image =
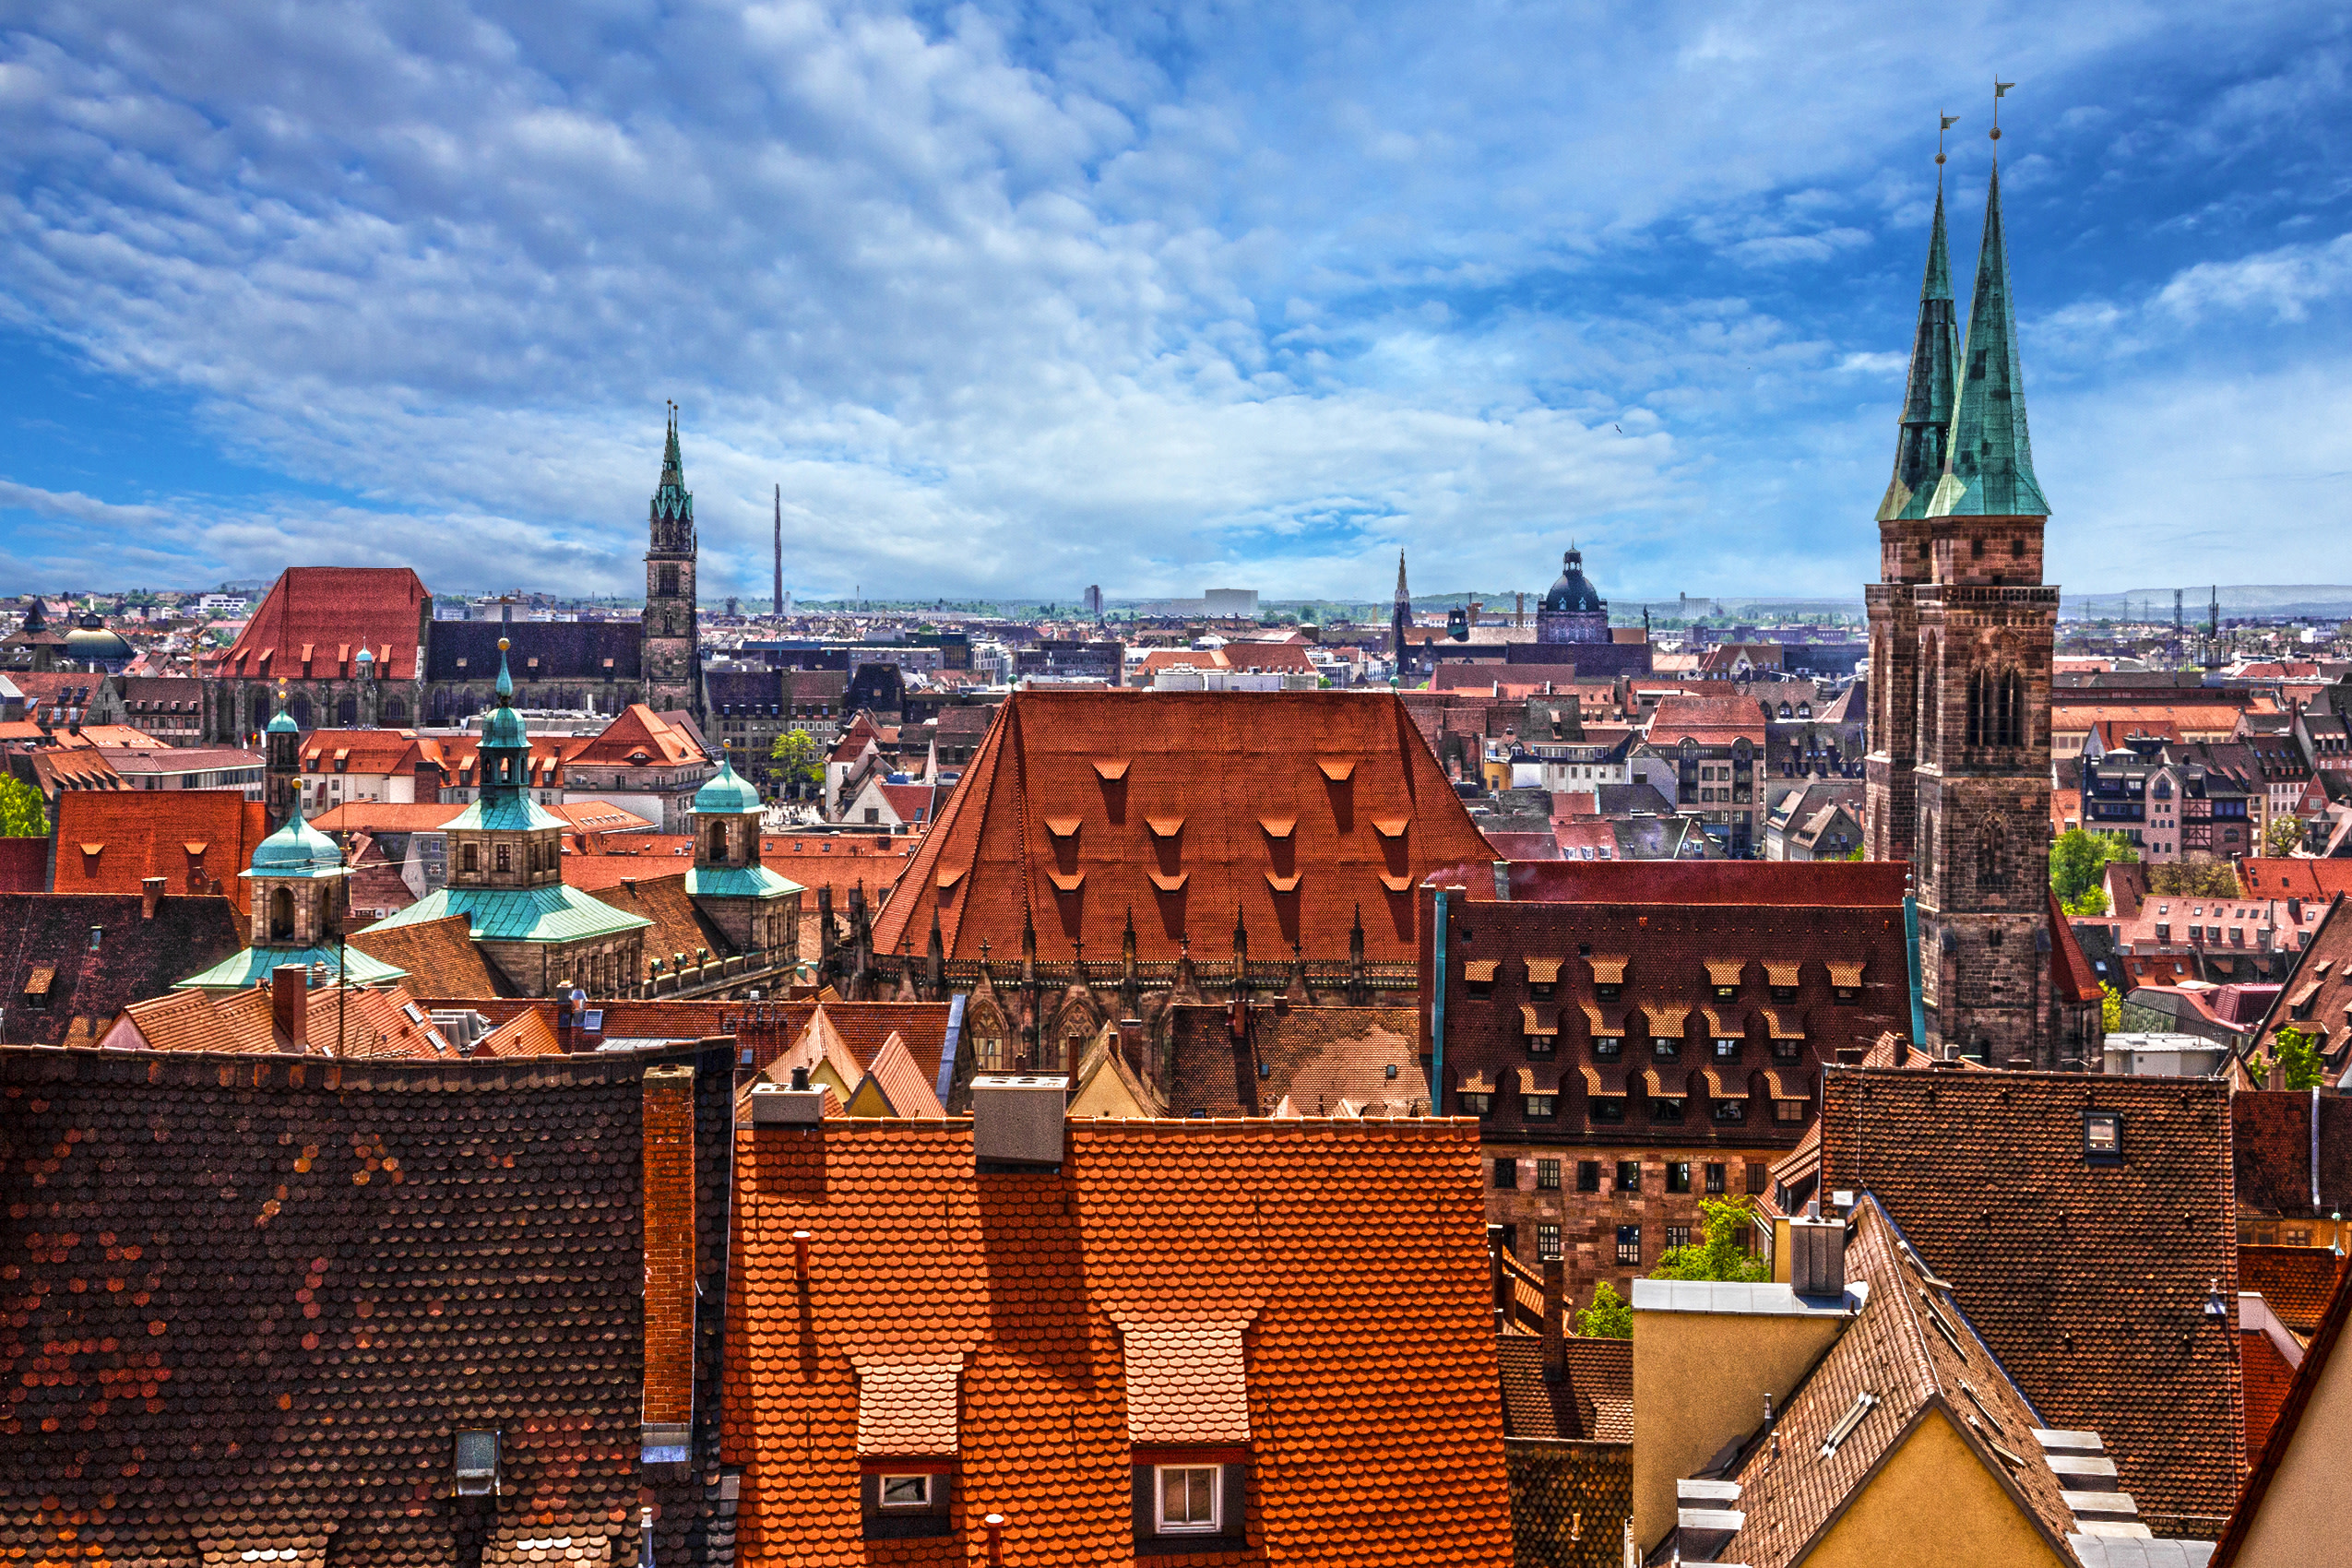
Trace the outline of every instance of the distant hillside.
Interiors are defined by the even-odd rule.
[[[2352,585],[2221,585],[2217,592],[2222,617],[2265,616],[2331,618],[2352,616]],[[2064,614],[2085,618],[2145,616],[2158,620],[2168,619],[2173,612],[2173,587],[2139,588],[2109,593],[2065,594],[2062,603]],[[2182,615],[2191,622],[2204,619],[2215,589],[2210,586],[2183,589]]]

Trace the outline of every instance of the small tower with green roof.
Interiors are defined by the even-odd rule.
[[[302,786],[300,769],[300,727],[287,709],[285,694],[281,684],[278,712],[265,729],[265,802],[267,819],[273,829],[284,826],[296,813]]]
[[[389,984],[407,972],[343,944],[348,873],[339,847],[306,822],[296,796],[288,821],[256,846],[249,867],[239,874],[248,886],[248,946],[211,968],[179,981],[175,988],[220,992],[244,990],[267,980],[280,966],[294,965],[362,984]]]
[[[719,769],[695,794],[691,808],[695,860],[686,887],[695,903],[741,951],[781,952],[785,959],[796,956],[798,924],[804,887],[766,868],[761,862],[761,802],[754,788],[733,772],[731,763],[722,754]]]
[[[502,638],[496,706],[486,719],[478,749],[479,796],[446,826],[448,885],[376,924],[379,930],[464,914],[477,946],[521,994],[540,997],[574,985],[597,997],[634,994],[643,979],[643,935],[653,924],[564,884],[561,843],[566,824],[529,799],[530,743],[520,717],[512,707],[513,685]]]

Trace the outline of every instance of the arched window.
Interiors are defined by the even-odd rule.
[[[710,826],[708,856],[714,861],[725,861],[728,855],[725,823],[715,823]]]
[[[461,852],[461,864],[463,873],[470,874],[479,873],[478,845],[468,843],[463,846]]]
[[[396,728],[406,727],[409,721],[409,714],[405,702],[398,698],[385,698],[381,705],[381,721],[386,727]]]
[[[295,919],[293,899],[290,889],[281,886],[272,891],[269,901],[269,932],[272,941],[291,941],[294,936]]]
[[[1970,671],[1966,684],[1964,744],[1969,748],[1982,744],[1984,679],[1983,671]]]
[[[348,695],[341,698],[338,705],[338,721],[340,726],[349,727],[356,725],[359,720],[359,707],[356,697]]]

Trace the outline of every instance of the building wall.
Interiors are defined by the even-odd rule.
[[[1825,1568],[1875,1568],[1898,1562],[1909,1568],[2058,1568],[2073,1560],[2057,1552],[1938,1408],[1930,1408],[1832,1525],[1806,1562]]]
[[[1801,1378],[1837,1338],[1848,1320],[1836,1313],[1778,1316],[1637,1310],[1633,1315],[1633,1399],[1639,1441],[1634,1444],[1633,1514],[1636,1544],[1646,1553],[1676,1522],[1676,1482],[1702,1468],[1726,1443],[1755,1430],[1767,1395],[1778,1409]]]
[[[1629,1295],[1632,1278],[1648,1274],[1667,1249],[1669,1227],[1684,1227],[1694,1242],[1703,1239],[1703,1202],[1710,1197],[1740,1203],[1764,1190],[1769,1165],[1785,1157],[1786,1147],[1657,1146],[1638,1148],[1490,1141],[1483,1146],[1489,1224],[1504,1226],[1504,1238],[1517,1260],[1539,1272],[1546,1260],[1543,1228],[1557,1226],[1571,1309],[1589,1304],[1596,1284],[1608,1279],[1621,1297]],[[1618,1261],[1619,1229],[1628,1225],[1640,1228],[1638,1264]],[[1635,1189],[1618,1190],[1619,1164],[1629,1161],[1640,1167]],[[1598,1191],[1579,1191],[1580,1165],[1593,1162]],[[1669,1170],[1687,1166],[1688,1191],[1670,1191]],[[1558,1162],[1559,1187],[1541,1187],[1544,1162]],[[1708,1192],[1709,1167],[1722,1166],[1723,1191]],[[1496,1166],[1504,1166],[1509,1187],[1496,1186]]]
[[[2352,1539],[2352,1490],[2342,1485],[2342,1434],[2352,1431],[2352,1356],[2331,1354],[2308,1398],[2298,1425],[2238,1546],[2233,1568],[2299,1568],[2339,1554],[2344,1542]],[[2327,1551],[2315,1550],[2315,1543],[2331,1543]]]

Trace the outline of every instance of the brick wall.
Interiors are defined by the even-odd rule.
[[[1559,1226],[1567,1301],[1574,1311],[1590,1303],[1596,1284],[1605,1279],[1627,1298],[1632,1278],[1648,1274],[1667,1249],[1669,1228],[1686,1227],[1692,1242],[1702,1241],[1704,1200],[1747,1201],[1752,1167],[1759,1187],[1771,1163],[1784,1157],[1785,1150],[1771,1148],[1574,1146],[1492,1143],[1484,1148],[1489,1224],[1503,1226],[1514,1255],[1533,1271],[1542,1270],[1544,1227]],[[1640,1263],[1618,1261],[1621,1227],[1639,1227]],[[1593,1165],[1598,1191],[1579,1191],[1580,1168]],[[1639,1168],[1633,1185],[1621,1191],[1619,1184],[1621,1162]],[[1558,1161],[1558,1188],[1543,1188],[1544,1162]],[[1710,1167],[1722,1167],[1722,1192],[1707,1192]],[[1688,1191],[1670,1191],[1677,1168],[1687,1168]],[[1495,1185],[1498,1164],[1511,1186]]]
[[[643,1091],[643,1148],[645,1291],[644,1333],[644,1421],[647,1424],[684,1424],[694,1414],[694,1342],[696,1247],[695,1073],[690,1066],[677,1065],[651,1068],[645,1076]]]

